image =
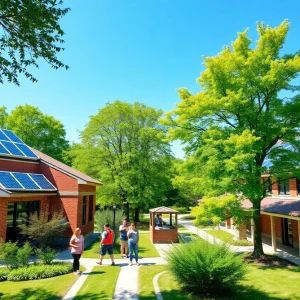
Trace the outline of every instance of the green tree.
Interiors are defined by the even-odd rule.
[[[165,122],[175,127],[170,132],[173,138],[181,139],[188,144],[188,150],[192,158],[199,169],[197,176],[201,179],[201,188],[205,196],[218,196],[227,192],[236,195],[242,191],[242,199],[248,198],[253,204],[254,238],[254,256],[257,257],[263,254],[260,223],[260,212],[261,202],[266,194],[266,185],[261,178],[261,174],[268,172],[276,178],[288,178],[297,172],[296,166],[299,165],[299,140],[295,139],[299,136],[300,106],[300,99],[299,95],[290,98],[282,97],[281,90],[298,90],[291,85],[291,81],[297,77],[300,71],[300,58],[298,54],[281,56],[281,50],[284,44],[290,25],[286,19],[276,28],[272,28],[262,23],[256,24],[259,37],[256,47],[250,48],[251,41],[247,36],[248,30],[241,32],[231,46],[226,47],[215,57],[204,57],[205,68],[198,80],[202,90],[194,95],[184,88],[179,90],[181,101],[176,109],[168,115]],[[290,151],[279,146],[273,147],[281,141],[289,142],[296,151]],[[268,171],[263,164],[266,157],[270,157],[274,165]]]
[[[63,8],[63,0],[29,0],[25,1],[17,0],[0,0],[0,27],[2,30],[2,35],[0,35],[0,83],[4,83],[5,77],[8,81],[19,85],[18,74],[23,74],[33,82],[37,81],[28,69],[32,66],[38,67],[38,58],[42,58],[55,69],[63,67],[69,68],[58,59],[56,54],[65,49],[60,45],[65,42],[62,38],[64,33],[59,24],[59,20],[69,11],[69,8]]]
[[[63,124],[53,117],[44,114],[36,107],[28,105],[21,106],[17,106],[7,117],[5,121],[6,125],[6,128],[11,130],[25,142],[28,145],[58,160],[63,161],[64,157],[63,152],[69,149],[69,144],[65,137],[66,133]]]
[[[122,204],[125,215],[129,219],[129,204],[135,211],[135,220],[138,221],[139,209],[146,209],[159,202],[167,189],[170,182],[170,168],[171,164],[170,155],[170,145],[164,141],[165,133],[164,127],[159,124],[158,119],[162,116],[162,111],[151,108],[139,103],[130,104],[119,101],[113,103],[108,104],[95,115],[91,117],[89,122],[82,133],[82,144],[73,146],[70,155],[73,159],[74,166],[92,176],[101,180],[104,184],[98,192],[98,199],[102,205],[110,205],[113,201]]]
[[[5,128],[6,126],[6,120],[8,115],[7,110],[5,106],[1,106],[3,107],[0,107],[0,128]]]

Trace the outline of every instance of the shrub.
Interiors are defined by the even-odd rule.
[[[190,215],[185,215],[180,217],[180,219],[187,220],[194,220],[195,218],[195,217],[189,214]]]
[[[30,246],[29,241],[25,243],[22,248],[17,247],[17,242],[14,243],[10,241],[6,243],[2,242],[1,241],[0,250],[0,258],[9,269],[14,269],[19,267],[28,265],[29,259],[33,248]]]
[[[0,268],[0,282],[3,281],[7,280],[7,277],[9,273],[9,269],[7,268]]]
[[[167,253],[168,267],[182,288],[197,295],[206,296],[214,294],[217,295],[227,291],[233,290],[237,282],[243,278],[245,274],[246,268],[243,262],[242,257],[238,256],[230,250],[226,244],[211,244],[206,241],[200,240],[182,244],[175,246]]]
[[[72,264],[60,263],[56,263],[58,264],[46,265],[31,265],[27,267],[20,268],[12,270],[7,276],[7,280],[10,281],[18,281],[33,280],[52,277],[69,273],[72,271]]]
[[[115,213],[115,222],[116,228],[113,228],[113,211],[108,209],[104,209],[106,210],[100,210],[96,211],[95,216],[95,224],[97,228],[98,231],[101,232],[103,231],[103,227],[105,223],[109,223],[112,229],[114,230],[116,235],[117,235],[119,226],[122,224],[123,217],[124,218],[122,210],[116,210]]]
[[[48,247],[44,249],[39,249],[37,250],[37,254],[43,264],[48,265],[52,263],[53,261],[57,256],[57,255],[56,251]]]

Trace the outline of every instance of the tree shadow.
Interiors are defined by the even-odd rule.
[[[109,299],[109,296],[104,292],[102,291],[98,293],[90,293],[92,292],[81,294],[83,295],[78,295],[73,298],[73,300],[94,300],[105,299]]]
[[[37,289],[31,288],[24,288],[26,289],[22,289],[18,294],[13,296],[13,297],[10,295],[5,295],[5,293],[0,293],[1,300],[3,299],[7,300],[9,299],[20,300],[24,300],[28,299],[33,300],[57,300],[62,298],[56,295],[56,294],[44,289],[40,288],[35,288]]]

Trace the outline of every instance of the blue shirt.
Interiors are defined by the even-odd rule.
[[[120,231],[120,240],[125,241],[129,240],[128,239],[127,235],[127,231],[125,229],[124,231]],[[126,228],[127,228],[127,226],[121,225],[120,224],[119,230]]]

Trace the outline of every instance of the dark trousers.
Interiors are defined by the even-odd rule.
[[[73,272],[79,271],[79,269],[80,265],[79,260],[81,256],[81,254],[72,254],[73,260]]]

